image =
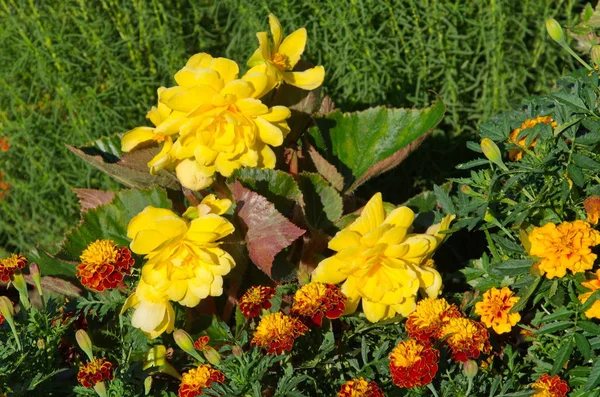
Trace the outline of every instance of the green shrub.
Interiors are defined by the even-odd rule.
[[[453,1],[351,1],[344,5],[332,0],[289,1],[245,0],[203,1],[96,1],[72,0],[38,3],[32,1],[0,0],[0,135],[7,137],[13,146],[1,156],[0,169],[12,186],[9,196],[0,202],[0,247],[24,250],[38,243],[53,243],[76,219],[77,199],[69,186],[84,186],[109,189],[117,186],[70,154],[64,144],[79,145],[103,135],[122,132],[143,122],[147,104],[155,101],[157,86],[171,84],[170,75],[183,65],[188,56],[198,51],[244,59],[250,55],[248,41],[255,41],[255,31],[267,30],[266,12],[278,14],[287,32],[304,25],[309,29],[308,59],[326,65],[328,94],[346,109],[358,109],[369,105],[420,106],[431,101],[431,89],[444,97],[449,109],[444,130],[459,132],[508,107],[516,98],[545,90],[567,65],[556,55],[560,49],[548,45],[542,21],[556,14],[572,21],[580,5],[574,0],[551,3],[541,0],[473,2]],[[442,138],[440,147],[428,150],[425,159],[412,167],[423,167],[438,151],[459,146]],[[411,181],[410,186],[427,185],[429,180]],[[441,174],[434,166],[431,176]]]

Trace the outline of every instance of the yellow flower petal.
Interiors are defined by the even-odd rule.
[[[197,191],[205,188],[211,185],[213,181],[214,172],[213,172],[208,168],[199,164],[197,161],[189,159],[184,159],[176,168],[176,173],[177,177],[183,186],[191,190]]]
[[[263,115],[269,111],[268,107],[261,102],[260,100],[251,98],[246,98],[241,100],[237,101],[237,105],[239,109],[243,114],[248,115],[256,116]]]
[[[252,98],[260,98],[270,91],[274,85],[269,85],[269,77],[266,75],[266,66],[263,62],[263,64],[252,69],[242,77],[243,80],[251,83],[253,87]],[[256,71],[260,69],[264,69],[265,71],[262,72]]]
[[[341,251],[347,247],[359,245],[361,240],[361,236],[357,232],[346,230],[340,230],[332,239],[328,244],[328,248],[334,251]]]
[[[179,87],[174,87],[167,89],[162,99],[166,105],[175,110],[187,113],[192,111],[201,105],[209,103],[217,92],[215,89],[207,85],[200,86],[195,86],[187,88]]]
[[[265,60],[262,54],[261,48],[259,46],[252,55],[247,61],[247,65],[252,68],[260,64],[264,64]]]
[[[200,204],[209,206],[212,212],[221,215],[225,213],[230,208],[232,204],[231,200],[227,199],[228,198],[222,199],[217,198],[214,194],[210,194],[203,198]]]
[[[234,229],[232,224],[224,218],[216,214],[206,214],[208,215],[201,216],[191,221],[190,225],[185,237],[188,240],[200,243],[212,242],[233,233]],[[207,234],[211,234],[215,236],[212,239],[206,240]]]
[[[392,317],[395,313],[395,311],[391,310],[390,306],[384,304],[372,302],[364,298],[362,300],[362,307],[366,317],[370,322],[377,322],[387,318]]]
[[[256,117],[255,124],[257,125],[259,134],[262,141],[267,144],[276,147],[282,145],[283,141],[283,135],[281,130],[272,124],[261,117]]]
[[[281,106],[274,106],[269,109],[267,113],[261,116],[264,119],[268,121],[273,123],[275,122],[279,122],[283,121],[287,119],[291,116],[291,111],[287,107]]]
[[[349,277],[344,283],[341,287],[341,292],[346,296],[345,309],[344,315],[351,314],[355,312],[361,300],[361,296],[357,287],[357,283],[358,279],[354,277]]]
[[[204,53],[197,53],[189,58],[185,66],[191,68],[210,68],[214,58],[210,54]]]
[[[355,231],[364,236],[382,224],[385,218],[385,212],[383,206],[382,196],[381,193],[376,193],[364,207],[359,218],[354,221],[348,228],[348,230]]]
[[[279,47],[277,52],[284,55],[288,57],[289,64],[292,68],[296,65],[304,51],[307,39],[307,33],[305,28],[301,28],[288,35],[283,41]],[[270,59],[270,57],[265,57],[266,59]]]
[[[337,284],[341,282],[347,278],[347,275],[343,274],[340,270],[344,265],[344,263],[334,256],[321,261],[319,264],[314,270],[312,274],[312,281],[328,283],[333,284]]]
[[[224,96],[230,94],[234,95],[238,98],[247,98],[251,96],[254,90],[253,85],[249,82],[241,79],[237,79],[227,83],[224,87],[219,93]]]
[[[267,145],[263,145],[263,146],[260,150],[260,154],[261,164],[258,165],[262,168],[272,169],[275,168],[276,162],[276,158],[275,154],[272,149],[268,146]]]
[[[135,148],[139,144],[152,140],[154,137],[154,128],[146,127],[137,127],[125,133],[121,139],[121,150],[124,152],[128,152]]]
[[[271,14],[269,14],[269,22],[270,28],[273,38],[274,47],[273,52],[277,52],[282,40],[282,26],[278,19],[275,15]]]
[[[313,90],[321,86],[324,80],[325,75],[325,71],[323,66],[318,66],[299,72],[294,72],[286,71],[282,73],[283,78],[285,82],[289,84],[300,88],[306,90]]]
[[[259,49],[261,52],[262,57],[266,60],[270,60],[271,58],[271,50],[270,45],[268,40],[268,36],[267,32],[258,32],[256,35],[258,39],[259,43]]]
[[[171,157],[169,154],[173,144],[171,137],[167,137],[160,152],[147,164],[150,169],[150,173],[153,175],[159,171],[169,166],[171,162]]]
[[[211,68],[217,71],[226,84],[238,78],[237,77],[239,72],[239,68],[236,62],[232,60],[225,58],[215,58],[212,63]]]

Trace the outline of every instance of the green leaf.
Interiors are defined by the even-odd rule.
[[[584,387],[584,391],[590,391],[600,384],[600,360],[596,360],[593,365],[588,379]]]
[[[331,164],[311,145],[307,143],[308,147],[308,153],[312,160],[318,173],[324,177],[337,191],[342,191],[344,187],[344,178],[335,167]]]
[[[326,229],[334,225],[333,223],[340,219],[343,213],[343,202],[342,198],[336,189],[335,189],[324,179],[319,174],[303,172],[298,175],[298,183],[302,192],[303,202],[303,208],[306,218],[310,225],[316,229]]]
[[[554,361],[551,372],[551,375],[556,375],[569,359],[573,350],[573,342],[571,339],[566,342],[562,344],[555,354]]]
[[[570,327],[575,324],[571,321],[555,321],[557,322],[553,322],[546,324],[538,330],[535,333],[539,335],[556,332],[557,331],[563,330]]]
[[[175,190],[179,190],[181,187],[175,175],[165,170],[161,170],[155,175],[150,174],[147,164],[160,150],[157,145],[149,146],[145,146],[124,154],[120,150],[120,136],[112,136],[99,139],[82,147],[66,146],[69,150],[88,163],[109,175],[126,186],[134,188],[150,188],[156,185]]]
[[[295,203],[299,202],[301,196],[301,192],[296,182],[291,174],[278,170],[253,168],[245,167],[234,171],[232,177],[239,180],[246,187],[254,191],[267,198],[267,200],[274,204],[279,212],[286,213],[292,208]]]
[[[590,321],[579,321],[577,324],[579,328],[583,330],[584,331],[596,336],[600,335],[600,325],[598,325]]]
[[[580,333],[576,333],[574,336],[576,345],[578,349],[586,361],[590,359],[591,355],[591,348],[590,344],[585,336]]]
[[[82,214],[81,223],[76,227],[67,233],[57,254],[53,255],[39,250],[32,252],[31,259],[39,265],[43,275],[57,275],[74,276],[76,272],[75,266],[79,261],[79,257],[84,249],[91,243],[98,239],[106,239],[113,240],[117,245],[126,246],[130,243],[126,236],[127,225],[132,218],[148,206],[164,208],[170,208],[171,204],[164,190],[159,188],[154,188],[146,190],[130,189],[118,192],[109,204],[98,206]]]
[[[578,96],[574,94],[569,93],[565,91],[557,91],[550,96],[557,100],[557,102],[564,104],[568,106],[575,112],[588,114],[592,112],[588,109],[582,99]]]
[[[600,163],[599,163],[592,159],[586,156],[579,153],[573,153],[572,158],[574,163],[578,166],[584,169],[596,170],[600,170]]]
[[[494,273],[499,275],[506,276],[516,276],[525,274],[529,274],[531,268],[532,262],[530,259],[524,259],[520,260],[510,260],[502,262],[492,265],[490,270]]]
[[[431,191],[425,191],[413,197],[402,204],[416,210],[416,212],[421,213],[432,211],[435,209],[438,199],[435,193]],[[451,182],[446,182],[439,187],[444,191],[449,192],[450,191],[452,184]]]
[[[456,210],[452,201],[446,190],[437,185],[434,185],[434,192],[441,207],[446,214],[456,214]]]
[[[567,168],[567,172],[569,177],[573,182],[576,186],[583,187],[585,183],[585,179],[582,171],[581,168],[574,164],[569,164]]]
[[[525,308],[527,304],[529,299],[533,294],[541,281],[542,277],[537,277],[530,285],[526,290],[522,290],[516,295],[521,298],[513,307],[510,311],[511,313],[518,312]]]
[[[430,107],[422,109],[398,109],[377,107],[354,113],[343,113],[337,110],[325,116],[316,118],[316,126],[308,130],[314,145],[328,162],[334,165],[343,176],[345,184],[345,191],[349,193],[368,180],[398,165],[413,151],[417,148],[430,131],[434,129],[441,120],[445,112],[443,101],[439,100]]]
[[[580,309],[580,312],[584,313],[585,311],[589,310],[598,299],[600,299],[600,289],[595,291],[594,291],[582,305]]]

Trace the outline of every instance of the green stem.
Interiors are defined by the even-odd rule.
[[[439,394],[438,396],[437,392],[431,383],[427,384],[426,386],[432,393],[434,397],[439,397]]]

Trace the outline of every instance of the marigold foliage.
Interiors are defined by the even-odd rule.
[[[170,300],[192,308],[208,296],[220,296],[223,291],[223,277],[236,265],[231,255],[219,247],[221,239],[234,231],[233,225],[226,219],[220,216],[228,206],[223,206],[214,214],[215,207],[207,205],[205,201],[214,202],[214,197],[208,197],[196,208],[189,208],[183,218],[168,209],[147,207],[130,221],[127,231],[128,238],[132,239],[131,248],[133,252],[145,255],[146,262],[142,269],[142,276],[134,294],[129,297],[123,308],[135,307],[135,312],[132,318],[132,326],[139,328],[153,338],[165,332],[173,332],[175,315]]]
[[[19,254],[13,254],[8,257],[0,260],[0,281],[5,283],[9,282],[15,273],[19,271],[25,267],[27,263],[27,259],[23,255]]]
[[[544,374],[530,386],[535,390],[534,397],[566,397],[570,389],[566,381],[562,380],[558,375],[552,376],[547,374]]]
[[[451,349],[453,359],[458,362],[464,362],[470,359],[477,359],[481,353],[488,354],[491,350],[491,346],[489,342],[489,333],[485,327],[481,323],[462,317],[460,318],[452,318],[443,327],[440,333],[441,338],[445,338],[445,344]]]
[[[299,320],[278,312],[265,315],[260,321],[255,331],[251,344],[266,349],[269,354],[281,354],[287,351],[291,351],[294,343],[295,339],[304,334],[308,331],[308,327]]]
[[[418,303],[415,310],[408,317],[405,326],[408,334],[410,338],[416,339],[424,343],[433,343],[440,338],[440,333],[443,326],[452,318],[456,318],[462,316],[455,304],[449,304],[444,298],[425,298]]]
[[[224,374],[220,371],[214,369],[209,365],[203,364],[184,373],[181,382],[178,392],[178,397],[193,397],[204,394],[201,389],[210,387],[213,382],[218,383],[222,383],[226,380]]]
[[[239,300],[239,307],[241,311],[246,318],[251,318],[259,316],[261,309],[268,309],[272,306],[270,300],[274,296],[276,291],[273,288],[264,286],[252,286]]]
[[[384,397],[383,391],[379,387],[374,381],[366,381],[364,378],[360,377],[348,381],[342,385],[336,397]]]
[[[536,265],[540,272],[550,279],[565,276],[567,270],[573,273],[583,272],[592,268],[597,255],[592,252],[591,248],[600,244],[600,233],[590,227],[589,223],[579,220],[572,222],[563,222],[559,225],[548,223],[541,227],[536,227],[530,232],[528,237],[530,245],[529,254],[542,259]]]
[[[340,289],[347,297],[345,314],[354,313],[362,299],[362,308],[368,320],[374,322],[393,317],[397,314],[407,316],[415,309],[417,293],[421,290],[430,297],[437,297],[441,287],[441,276],[434,268],[423,265],[442,241],[444,236],[439,232],[447,229],[453,217],[447,216],[440,224],[432,226],[425,234],[408,233],[414,219],[414,212],[409,207],[399,207],[386,216],[381,194],[377,193],[367,203],[358,219],[335,235],[327,246],[337,254],[320,262],[312,276],[313,281],[335,284],[345,282]]]
[[[81,262],[77,267],[78,272],[77,275],[83,285],[90,289],[100,292],[116,288],[121,284],[125,275],[131,274],[132,268],[135,262],[131,255],[131,251],[126,247],[117,247],[113,241],[109,240],[96,240],[87,247],[82,253],[80,258]]]
[[[512,308],[518,301],[520,297],[515,297],[513,292],[507,287],[500,289],[493,287],[484,293],[482,302],[475,303],[475,312],[481,316],[481,322],[488,328],[493,328],[496,333],[500,334],[510,332],[511,328],[521,319],[520,313],[509,313]]]
[[[87,388],[92,388],[97,383],[114,379],[114,365],[103,358],[94,358],[94,360],[81,366],[77,375],[78,380],[81,385]]]
[[[405,388],[419,387],[431,383],[436,374],[438,369],[439,351],[411,338],[410,340],[401,342],[397,345],[389,356],[390,362],[389,367],[393,382],[397,386]]]
[[[343,313],[345,309],[345,300],[346,298],[339,288],[334,285],[316,282],[310,282],[299,289],[294,296],[294,301],[290,313],[295,316],[309,319],[318,326],[322,326],[322,321],[324,316],[330,319],[335,319],[340,317]]]

